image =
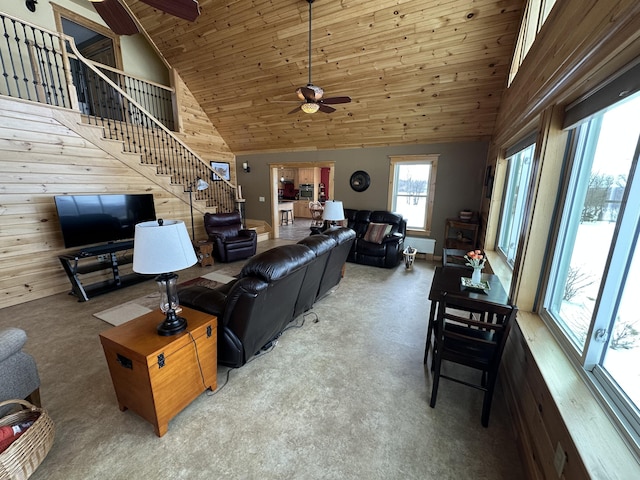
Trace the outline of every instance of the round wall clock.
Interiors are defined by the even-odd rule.
[[[350,185],[353,190],[358,192],[362,192],[366,190],[370,185],[370,177],[368,173],[364,171],[356,171],[351,175],[350,180]]]

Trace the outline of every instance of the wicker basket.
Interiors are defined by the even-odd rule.
[[[23,400],[9,400],[0,403],[0,407],[16,403],[26,408],[8,415],[0,419],[0,426],[13,426],[28,421],[34,421],[33,425],[26,430],[9,448],[0,454],[0,480],[21,480],[29,478],[47,455],[53,443],[54,437],[54,424],[45,410]]]

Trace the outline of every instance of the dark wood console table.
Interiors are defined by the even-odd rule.
[[[133,241],[126,241],[91,247],[62,255],[59,258],[72,286],[71,294],[75,295],[81,303],[87,301],[92,297],[150,279],[153,275],[142,275],[134,273],[126,275],[121,275],[119,267],[133,262],[133,255],[118,257],[117,252],[133,250]],[[111,278],[84,286],[79,276],[104,270],[110,270]]]

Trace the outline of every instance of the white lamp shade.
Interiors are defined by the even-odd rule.
[[[195,264],[197,260],[193,246],[184,222],[172,220],[165,220],[161,226],[155,221],[141,222],[135,226],[133,268],[134,272],[145,274],[158,274],[172,272],[187,268]]]
[[[210,186],[209,185],[206,181],[201,178],[198,178],[196,185],[196,189],[199,191],[201,191],[206,189]]]
[[[324,205],[323,219],[329,221],[339,221],[344,220],[345,215],[344,214],[343,204],[342,201],[327,200]]]

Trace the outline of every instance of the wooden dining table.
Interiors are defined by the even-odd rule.
[[[453,266],[443,267],[436,267],[430,289],[428,298],[431,302],[427,335],[427,341],[425,347],[424,363],[426,363],[428,354],[431,334],[434,325],[438,303],[443,294],[445,293],[469,298],[489,303],[509,305],[509,298],[497,275],[490,273],[482,273],[482,281],[488,283],[489,288],[484,290],[464,287],[461,281],[461,277],[470,277],[472,273],[470,269],[463,268],[459,266]]]

